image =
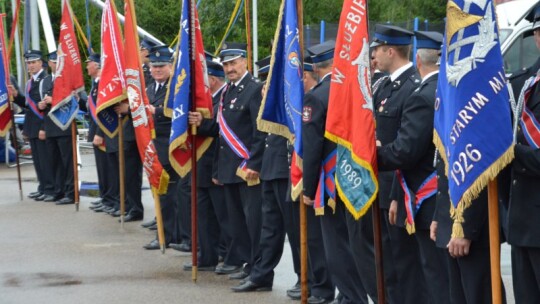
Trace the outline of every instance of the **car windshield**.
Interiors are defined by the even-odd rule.
[[[504,42],[509,36],[512,31],[511,29],[500,29],[500,33],[499,31],[500,37],[500,43],[503,44]]]

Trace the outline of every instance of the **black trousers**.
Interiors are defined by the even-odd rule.
[[[94,153],[97,173],[99,190],[100,196],[102,203],[108,206],[112,206],[114,201],[110,199],[110,185],[105,184],[106,176],[105,176],[107,168],[106,157],[106,153],[95,146],[93,146]],[[106,198],[109,198],[109,202],[107,202]]]
[[[119,169],[119,165],[118,152],[106,152],[104,158],[105,168],[103,176],[104,178],[104,187],[109,189],[108,195],[104,199],[105,204],[118,210],[120,209],[120,192]]]
[[[385,287],[389,303],[394,304],[406,304],[429,303],[426,283],[422,269],[418,245],[414,237],[408,234],[404,228],[389,224],[388,209],[381,209],[381,233],[383,249],[383,259],[385,282]]]
[[[449,275],[446,267],[445,267],[445,254],[444,249],[437,248],[434,241],[430,239],[430,231],[417,228],[414,236],[417,242],[420,253],[420,261],[424,276],[427,289],[429,296],[429,303],[446,303],[450,304]],[[414,276],[409,278],[414,280]]]
[[[166,194],[160,195],[160,203],[163,223],[165,238],[165,244],[176,243],[178,237],[176,227],[177,229],[177,207],[179,198],[177,197],[179,182],[179,177],[175,170],[169,165],[164,165],[163,167],[169,175],[169,182]],[[156,234],[156,240],[157,238],[157,232]]]
[[[492,299],[490,261],[490,254],[489,247],[477,247],[471,246],[468,255],[460,258],[452,258],[446,249],[445,260],[448,266],[450,295],[450,303],[477,304],[492,304]],[[506,303],[504,292],[504,287],[502,284],[503,290],[503,303]],[[527,303],[525,302],[515,302],[518,303]]]
[[[191,244],[191,235],[192,231],[191,226],[192,221],[191,220],[191,174],[189,174],[184,177],[179,179],[179,184],[177,188],[177,193],[178,197],[176,211],[177,209],[177,228],[176,226],[177,234],[177,243],[183,243]]]
[[[258,257],[253,266],[251,272],[250,280],[256,284],[265,285],[273,285],[274,269],[278,264],[283,253],[285,236],[288,227],[291,232],[292,220],[292,208],[286,200],[288,185],[288,179],[275,179],[277,180],[265,181],[262,182],[262,226],[259,245],[259,252]],[[299,268],[296,264],[298,268],[294,269],[295,273],[299,276]]]
[[[345,209],[348,230],[349,234],[349,242],[357,269],[360,276],[360,281],[366,293],[367,293],[374,303],[378,303],[377,290],[374,243],[373,232],[373,220],[371,208],[365,215],[358,220],[355,220],[353,215]]]
[[[239,266],[245,263],[249,264],[243,270],[249,273],[253,264],[257,257],[261,230],[261,208],[262,202],[261,185],[251,186],[247,186],[246,182],[230,184],[224,184],[224,192],[231,230],[231,244],[224,263],[228,265],[235,265]]]
[[[512,257],[512,274],[515,299],[516,303],[530,304],[535,303],[540,303],[540,248],[526,247],[522,247],[513,245],[511,253]]]
[[[32,138],[29,140],[31,148],[32,157],[36,174],[38,181],[38,192],[48,195],[54,195],[54,176],[52,167],[50,164],[50,156],[49,158],[46,142],[45,140],[41,140],[37,138]]]
[[[198,236],[200,252],[199,261],[199,266],[214,266],[218,264],[219,256],[224,253],[220,252],[221,240],[224,238],[228,245],[230,239],[228,231],[228,221],[227,210],[223,195],[223,186],[213,186],[211,187],[199,187],[197,193],[198,209],[197,207],[198,217]]]
[[[141,197],[142,185],[142,164],[136,142],[134,141],[124,141],[125,174],[126,212],[138,214],[143,214],[144,210]]]
[[[327,264],[322,235],[321,224],[320,217],[316,216],[312,207],[307,207],[306,217],[307,219],[307,234],[308,256],[308,264],[309,268],[308,273],[308,279],[310,294],[313,296],[321,297],[327,299],[333,299],[335,295],[335,286],[332,281]],[[293,209],[293,216],[294,226],[297,230],[299,236],[300,220],[300,209],[299,202],[291,202]],[[300,248],[300,243],[298,239],[297,248],[298,254],[299,256]],[[298,255],[298,261],[300,259]]]
[[[74,182],[73,161],[72,136],[63,136],[61,137],[47,137],[46,142],[48,153],[51,156],[49,160],[54,172],[55,180],[55,186],[54,195],[61,198],[64,197],[74,199]]]
[[[327,260],[327,264],[333,281],[343,297],[340,303],[368,303],[367,294],[361,282],[360,275],[357,269],[350,244],[349,229],[347,225],[346,212],[345,207],[339,199],[336,203],[335,214],[329,206],[325,206],[324,215],[320,217],[325,253]]]

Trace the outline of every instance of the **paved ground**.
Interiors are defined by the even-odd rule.
[[[217,276],[212,273],[199,273],[199,279],[196,284],[191,281],[191,273],[182,271],[183,263],[189,261],[191,257],[169,249],[164,255],[156,251],[145,251],[140,247],[155,237],[153,233],[140,227],[139,223],[126,223],[123,230],[117,220],[107,215],[97,214],[88,209],[91,198],[82,196],[80,212],[76,212],[73,205],[57,206],[52,203],[36,202],[26,198],[20,202],[15,169],[0,165],[0,297],[0,304],[31,303],[204,303],[298,303],[288,299],[284,291],[295,283],[289,249],[286,247],[285,255],[277,269],[273,292],[268,293],[234,294],[228,288],[235,283],[222,276]],[[83,152],[80,181],[96,181],[93,156]],[[508,247],[502,247],[502,270],[510,299],[511,295],[510,259]],[[23,188],[25,194],[35,190],[36,182],[32,165],[24,165],[22,171],[24,183]],[[149,191],[144,191],[145,217],[151,220],[154,211]]]

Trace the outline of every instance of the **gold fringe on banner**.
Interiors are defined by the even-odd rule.
[[[462,225],[465,221],[463,215],[465,210],[471,206],[473,200],[477,198],[482,190],[486,187],[489,182],[497,177],[498,173],[512,161],[514,157],[514,145],[511,145],[499,158],[478,177],[464,193],[461,199],[458,203],[457,207],[455,207],[451,200],[450,215],[454,222],[453,224],[451,237],[456,238],[461,238],[465,237]],[[445,164],[445,175],[448,176],[448,162],[446,158],[446,152],[439,136],[434,129],[434,136],[433,141],[436,147],[440,151],[439,153]]]

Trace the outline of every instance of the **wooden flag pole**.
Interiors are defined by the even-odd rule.
[[[300,221],[300,263],[301,303],[306,304],[308,297],[308,264],[307,225],[307,207],[304,203],[303,198],[303,192],[300,195]],[[299,57],[301,58],[302,70],[303,72],[304,52],[303,20],[303,0],[296,0],[297,12],[297,20],[299,36],[299,40],[300,52]]]
[[[500,230],[499,221],[499,214],[498,195],[497,191],[498,187],[496,178],[488,183],[488,207],[489,225],[490,247],[491,282],[492,290],[492,304],[502,304],[501,280],[500,259],[500,238],[499,234]]]
[[[77,125],[75,119],[73,119],[71,128],[72,146],[73,163],[74,191],[74,199],[76,211],[79,211],[80,200],[79,193],[79,188],[78,167],[77,144]]]
[[[192,281],[196,284],[198,276],[198,257],[197,253],[198,247],[198,233],[197,226],[198,228],[197,213],[197,158],[196,139],[197,129],[195,125],[192,125],[191,130],[191,211],[191,225],[192,233],[191,237],[192,247]],[[194,67],[197,61],[196,54],[195,10],[195,5],[192,0],[189,0],[190,44],[189,48],[190,52],[191,78],[190,87],[191,95],[191,103],[190,107],[191,111],[196,111],[195,94],[195,71]]]
[[[162,214],[161,211],[161,207],[159,195],[154,187],[152,187],[152,193],[154,198],[155,210],[155,214],[157,226],[157,230],[158,240],[162,254],[166,253],[165,252],[165,248],[166,248],[164,231]]]
[[[119,152],[119,162],[120,196],[120,218],[121,226],[123,229],[124,223],[125,201],[125,163],[124,152],[123,147],[124,149],[123,138],[124,140],[123,127],[122,118],[121,114],[118,114],[119,126],[118,132],[119,136],[118,137],[119,149],[118,154]]]
[[[23,201],[23,195],[21,173],[20,167],[19,152],[19,148],[16,133],[16,126],[14,117],[13,96],[10,94],[9,96],[8,105],[10,112],[12,140],[14,146],[17,171],[19,190],[20,200]],[[5,77],[6,85],[10,84],[10,73],[9,64],[10,60],[9,56],[5,51],[5,41],[4,24],[3,24],[6,14],[2,13],[0,16],[0,25],[1,43],[4,48],[3,56],[2,60],[2,64],[4,64],[5,70]],[[5,149],[8,149],[6,141],[6,145]]]
[[[378,199],[376,199],[372,205],[373,229],[374,239],[375,259],[376,271],[377,287],[378,303],[382,304],[386,303],[385,298],[384,268],[383,265],[383,256],[381,226],[381,216]]]

